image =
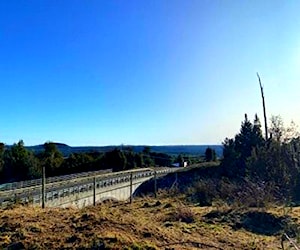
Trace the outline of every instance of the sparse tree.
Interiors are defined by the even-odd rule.
[[[59,167],[62,165],[63,161],[64,161],[63,156],[59,150],[57,148],[55,143],[50,142],[46,142],[44,145],[44,151],[42,155],[42,167],[43,165],[46,169],[46,173],[49,175],[56,175],[60,173]]]
[[[118,150],[117,148],[112,151],[106,153],[103,158],[104,163],[106,168],[112,168],[114,172],[119,171],[125,170],[126,169],[127,161],[126,157],[123,151]]]
[[[276,140],[276,141],[281,142],[283,141],[283,137],[285,133],[285,129],[283,121],[281,117],[282,116],[276,115],[278,116],[272,116],[270,120],[271,122],[270,129],[271,137]]]
[[[176,162],[180,164],[178,165],[181,167],[183,167],[184,161],[184,159],[182,155],[180,153],[177,157]]]
[[[150,146],[145,146],[142,152],[142,153],[146,155],[150,155],[151,150]]]

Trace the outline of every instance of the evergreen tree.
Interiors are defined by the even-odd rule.
[[[235,140],[233,139],[225,138],[224,142],[222,143],[223,147],[223,158],[221,162],[221,166],[223,171],[223,174],[228,177],[233,178],[238,176],[241,174],[240,171],[240,167],[238,161],[240,157],[240,153],[236,151],[235,142]]]
[[[125,154],[126,160],[126,164],[125,169],[133,169],[137,167],[137,164],[135,160],[136,159],[136,155],[133,151],[132,148],[131,150],[126,152]]]
[[[245,161],[247,157],[248,157],[251,155],[252,147],[254,146],[253,137],[253,127],[252,123],[248,120],[247,114],[245,114],[245,120],[243,121],[241,126],[240,133],[235,136],[235,150],[240,153],[240,157],[242,161]]]
[[[153,167],[155,164],[154,160],[152,159],[150,153],[151,155],[151,148],[149,146],[145,146],[142,152],[143,162],[146,167]]]
[[[223,158],[222,163],[224,174],[230,177],[238,177],[243,178],[246,174],[247,161],[253,155],[253,151],[257,153],[259,148],[264,144],[264,140],[262,135],[260,122],[256,114],[253,125],[248,118],[246,113],[245,118],[241,125],[240,132],[236,135],[234,139],[230,139],[226,138],[223,144]]]
[[[205,160],[206,162],[215,161],[216,159],[216,154],[215,150],[209,147],[207,147],[205,151]]]
[[[93,157],[88,154],[84,153],[72,153],[68,158],[64,160],[60,168],[61,170],[61,174],[69,174],[87,171],[94,170],[92,168],[94,161],[95,161]]]
[[[30,152],[25,148],[24,143],[21,139],[19,142],[13,145],[10,149],[5,151],[4,156],[4,160],[5,164],[4,169],[4,173],[6,181],[19,181],[29,179],[31,174],[30,172],[30,168],[31,168],[37,164],[37,162],[32,152]]]
[[[258,114],[255,114],[254,123],[253,121],[252,136],[253,136],[252,141],[252,146],[256,148],[260,147],[264,145],[264,139],[262,134],[261,125],[260,121],[257,115]]]
[[[143,157],[141,154],[135,154],[135,159],[136,165],[139,169],[140,168],[144,166],[144,162]]]

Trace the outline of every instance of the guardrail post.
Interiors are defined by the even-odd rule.
[[[96,203],[96,178],[94,175],[93,182],[93,204],[95,207]]]
[[[43,166],[42,169],[42,208],[45,208],[45,186],[46,182],[45,171],[45,166]]]
[[[131,171],[130,176],[130,203],[132,203],[132,199],[133,193],[132,195],[133,187],[133,175]]]
[[[158,172],[154,171],[154,195],[156,199],[157,197],[157,173]]]

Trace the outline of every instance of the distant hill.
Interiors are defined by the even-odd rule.
[[[209,147],[215,150],[218,157],[222,156],[223,149],[222,145],[170,145],[166,146],[149,146],[152,152],[163,153],[174,155],[180,154],[193,156],[200,155],[204,155],[206,148]],[[102,153],[110,151],[116,148],[119,148],[127,151],[130,147],[134,152],[142,152],[146,145],[127,145],[119,146],[121,145],[115,146],[78,146],[74,147],[61,143],[55,143],[59,151],[66,157],[72,153],[79,153],[98,152],[102,152]],[[39,153],[44,150],[43,145],[37,145],[34,146],[25,147],[35,153]]]
[[[218,157],[221,157],[223,152],[223,146],[221,145],[169,145],[167,146],[149,146],[153,152],[170,154],[173,155],[183,154],[184,155],[192,155],[190,156],[197,155],[204,155],[206,148],[209,147],[215,150]],[[145,146],[132,146],[133,150],[136,152],[142,152]]]

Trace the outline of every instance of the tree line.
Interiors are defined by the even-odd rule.
[[[3,143],[0,143],[0,183],[12,182],[41,178],[42,174],[42,168],[45,167],[47,177],[70,174],[88,171],[92,171],[110,169],[114,171],[119,171],[143,167],[164,166],[169,166],[173,163],[187,161],[191,164],[199,159],[190,158],[189,156],[177,155],[170,155],[163,153],[152,152],[149,146],[144,147],[143,151],[138,153],[133,151],[131,147],[116,148],[108,152],[73,153],[66,157],[59,151],[55,143],[48,142],[43,145],[43,151],[36,153],[27,149],[21,139],[19,142],[14,144],[11,146],[7,146]]]
[[[221,162],[221,175],[231,180],[240,181],[241,184],[244,181],[252,182],[263,189],[267,188],[272,191],[273,195],[288,200],[300,200],[300,192],[299,188],[300,180],[300,137],[296,125],[292,122],[289,127],[285,127],[281,116],[272,116],[271,120],[271,124],[268,130],[269,135],[267,139],[262,136],[261,123],[256,114],[252,123],[245,114],[245,118],[241,125],[240,131],[236,134],[234,138],[226,138],[223,143],[223,158]]]

